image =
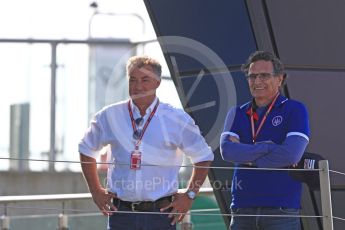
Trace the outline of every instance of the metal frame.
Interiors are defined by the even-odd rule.
[[[5,211],[5,215],[0,218],[1,222],[1,229],[6,230],[10,230],[10,218],[7,214],[7,205],[10,203],[41,201],[60,201],[63,203],[62,207],[64,208],[64,202],[68,201],[87,200],[93,199],[91,193],[80,193],[78,194],[62,194],[40,195],[34,195],[12,196],[4,196],[0,197],[0,204],[4,204]],[[58,230],[68,230],[68,215],[64,214],[64,210],[61,211],[63,212],[58,215]],[[192,225],[189,211],[185,216],[185,217],[181,223],[181,229],[185,230],[192,229]],[[198,194],[209,195],[213,195],[214,193],[212,188],[201,188]],[[186,192],[186,189],[179,189],[178,192],[181,193]]]
[[[76,40],[70,40],[62,39],[58,40],[54,39],[17,39],[9,38],[7,39],[0,39],[0,43],[15,43],[38,44],[49,44],[51,47],[51,62],[50,66],[51,70],[50,75],[51,75],[50,104],[50,142],[49,161],[50,159],[49,167],[49,171],[55,171],[56,149],[56,145],[55,141],[56,137],[55,135],[56,129],[56,80],[57,74],[56,74],[58,66],[57,61],[57,46],[60,44],[80,44],[93,45],[97,44],[108,45],[112,45],[124,43],[126,44],[131,43],[135,45],[140,44],[147,43],[141,41],[133,42],[128,39],[98,39]]]
[[[322,160],[320,161],[319,162],[319,168],[323,170],[319,172],[320,184],[321,201],[322,209],[322,215],[324,216],[322,221],[323,225],[323,229],[328,230],[334,230],[333,223],[332,205],[331,196],[330,178],[329,173],[329,165],[327,160]]]

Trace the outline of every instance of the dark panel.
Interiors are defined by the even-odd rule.
[[[232,72],[232,78],[234,82],[236,90],[237,105],[241,105],[248,102],[252,97],[250,93],[247,79],[243,72]]]
[[[196,76],[181,77],[177,83],[182,86],[179,94],[185,106],[185,110],[189,112],[199,127],[203,135],[214,151],[215,159],[212,166],[234,166],[230,163],[222,160],[219,151],[219,138],[222,131],[226,115],[230,107],[238,104],[242,104],[250,99],[250,94],[244,74],[241,72],[230,72],[232,73],[212,74],[208,74]],[[216,198],[223,213],[228,213],[230,204],[230,189],[232,177],[232,170],[226,169],[211,169],[209,175],[210,180],[215,191]],[[224,221],[228,224],[230,220],[227,216]]]
[[[240,0],[201,1],[195,0],[186,1],[178,0],[173,1],[145,0],[152,21],[158,36],[173,36],[159,40],[162,47],[173,78],[186,109],[193,117],[215,152],[215,159],[214,166],[230,166],[227,162],[222,161],[219,154],[219,146],[218,139],[228,107],[235,104],[241,104],[250,98],[246,81],[240,73],[231,73],[230,77],[225,74],[212,75],[208,74],[202,77],[192,76],[179,78],[180,75],[195,75],[202,69],[212,70],[216,69],[225,70],[224,66],[230,67],[231,71],[239,66],[256,47],[245,3],[247,3],[251,14],[251,22],[255,30],[255,36],[259,45],[258,49],[267,49],[276,51],[276,53],[288,67],[309,66],[320,68],[345,68],[345,60],[343,56],[345,49],[342,44],[345,39],[345,30],[343,25],[345,8],[345,2],[341,0],[331,0],[327,1],[319,0],[265,0],[261,1],[249,0],[244,1]],[[345,115],[341,100],[345,83],[344,73],[331,73],[325,72],[313,73],[289,71],[290,75],[288,87],[291,98],[300,100],[306,104],[310,113],[312,136],[308,151],[322,154],[329,159],[331,168],[341,171],[343,167],[345,158],[341,155],[341,146],[343,134],[339,130],[345,130],[343,119]],[[210,170],[209,176],[212,182],[221,182],[221,187],[215,194],[222,211],[227,213],[230,199],[228,187],[232,172],[220,170]],[[305,191],[302,204],[304,214],[318,213],[314,208],[314,195],[309,191]],[[303,223],[303,229],[316,229],[318,224],[308,221]],[[333,186],[338,185],[343,187],[343,183],[331,173]],[[200,105],[210,105],[205,107],[194,107]],[[339,202],[339,210],[344,206]],[[333,201],[337,202],[338,198],[333,197]],[[229,222],[229,217],[224,219]]]
[[[242,73],[234,72],[229,74],[228,69],[239,71],[241,65],[256,48],[246,6],[244,0],[225,0],[209,1],[191,0],[187,1],[181,0],[168,1],[154,0],[144,0],[158,38],[183,105],[186,111],[195,119],[208,143],[212,148],[215,154],[214,166],[230,166],[231,164],[222,160],[219,153],[219,136],[222,131],[225,117],[230,106],[243,103],[250,98],[247,83]],[[210,169],[209,177],[215,190],[215,195],[223,214],[229,212],[230,194],[229,188],[231,184],[232,170]],[[230,221],[230,217],[224,217],[226,224]]]
[[[199,47],[204,45],[208,49],[215,53],[228,66],[237,66],[241,65],[256,47],[252,32],[247,10],[243,0],[234,0],[230,1],[226,0],[209,1],[191,0],[187,1],[183,0],[166,1],[158,0],[145,0],[151,19],[156,31],[157,37],[166,36],[178,36],[186,39],[183,43],[191,50],[195,49],[195,52],[200,52],[199,55],[206,55]],[[170,57],[174,56],[179,67],[178,70],[182,72],[199,70],[205,68],[209,69],[211,66],[205,66],[196,60],[194,55],[185,55],[161,44],[165,53],[170,53],[167,57],[168,64]],[[218,66],[212,66],[212,68],[218,68]]]
[[[284,63],[288,65],[298,65],[317,66],[339,68],[345,68],[345,58],[344,60],[345,46],[343,45],[345,38],[345,29],[344,24],[345,18],[344,14],[345,10],[345,1],[341,0],[288,0],[266,0],[269,12],[270,19],[273,29],[275,40],[278,50],[279,55]]]
[[[266,8],[264,3],[266,3],[264,1],[252,0],[246,0],[247,5],[250,18],[254,33],[254,37],[255,37],[258,49],[259,50],[264,50],[272,52],[274,52],[274,40],[272,41],[271,31],[271,27],[269,23],[267,21],[267,13],[265,9]]]
[[[345,197],[345,192],[344,190],[332,189],[331,194],[332,192],[332,208],[333,216],[342,218],[344,219],[345,217],[344,212],[345,202],[344,195]],[[334,229],[337,230],[344,229],[345,224],[344,220],[334,219],[333,218]],[[317,204],[319,213],[322,213],[321,198],[320,193],[321,192],[317,191],[315,192],[314,192],[316,199]]]
[[[302,184],[303,186],[301,204],[301,215],[312,216],[320,216],[321,214],[318,209],[318,207],[315,196],[313,191],[309,189],[309,188],[306,184]],[[321,219],[319,218],[301,218],[302,223],[303,227],[302,229],[305,230],[322,230],[322,226]]]
[[[332,72],[322,71],[318,72],[298,71],[289,71],[288,86],[291,98],[299,100],[305,103],[309,111],[309,115],[311,128],[311,136],[310,143],[307,150],[310,152],[319,153],[329,160],[330,168],[339,171],[344,171],[345,160],[343,147],[344,139],[345,121],[344,123],[345,113],[345,107],[343,106],[345,95],[345,72]],[[345,181],[343,177],[331,174],[332,185],[345,185]]]
[[[179,94],[184,108],[194,119],[200,128],[203,135],[215,151],[219,146],[219,136],[222,131],[226,115],[230,107],[237,104],[241,104],[249,100],[250,96],[249,89],[244,74],[241,72],[227,72],[229,73],[209,74],[200,74],[197,76],[180,77],[178,82],[182,87]]]

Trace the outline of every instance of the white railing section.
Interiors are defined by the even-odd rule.
[[[42,210],[46,209],[60,211],[58,218],[58,230],[68,230],[68,216],[66,212],[89,212],[99,213],[99,210],[88,210],[66,209],[63,204],[68,201],[77,200],[90,199],[92,198],[90,193],[82,193],[78,194],[67,194],[45,195],[12,196],[4,196],[0,197],[0,204],[4,205],[5,211],[4,215],[1,218],[1,230],[10,230],[10,216],[6,215],[9,208],[19,208],[23,209],[28,208],[34,208],[32,207],[24,207],[22,206],[18,207],[10,206],[9,204],[27,201],[62,201],[62,209],[52,208],[43,208]],[[337,172],[329,169],[328,160],[319,161],[319,170],[320,187],[322,211],[322,216],[294,215],[270,215],[270,217],[290,217],[313,218],[322,218],[323,229],[328,230],[334,230],[333,223],[333,219],[345,221],[345,219],[343,218],[333,216],[331,199],[330,172]],[[181,224],[181,229],[184,230],[192,229],[191,215],[224,216],[236,216],[232,214],[222,213],[201,213],[205,212],[219,211],[219,209],[207,209],[205,210],[192,210],[187,213]],[[199,193],[206,195],[213,195],[213,188],[202,188]],[[211,168],[232,169],[235,167],[210,167]],[[265,170],[297,170],[295,169],[274,169],[270,168]],[[253,170],[253,168],[240,168],[243,170],[247,169],[249,170]],[[184,189],[179,189],[179,193],[185,191]],[[149,212],[152,214],[163,214],[161,213]],[[266,169],[258,168],[255,170],[264,170]],[[235,215],[238,216],[249,216],[247,215]],[[267,215],[255,215],[258,216],[269,216]],[[124,211],[115,211],[125,213]],[[136,212],[139,213],[147,213],[145,212]],[[304,169],[302,171],[310,171]],[[126,212],[130,214],[134,212]],[[309,170],[314,172],[315,170]],[[41,209],[41,208],[35,208],[36,209]]]
[[[31,201],[29,202],[40,201],[61,201],[63,205],[62,204],[62,209],[52,208],[42,208],[42,210],[57,210],[62,212],[58,216],[58,225],[57,230],[68,230],[68,215],[65,214],[66,211],[75,212],[100,212],[97,210],[88,210],[66,209],[64,207],[64,202],[75,200],[88,200],[92,198],[91,193],[79,193],[77,194],[62,194],[40,195],[33,195],[11,196],[4,196],[0,197],[0,204],[4,204],[5,211],[5,215],[1,216],[1,230],[10,230],[10,218],[7,214],[7,209],[10,208],[30,209],[34,207],[12,207],[7,204],[10,204],[24,202]],[[191,216],[190,212],[188,212],[185,217],[181,224],[181,230],[185,230],[192,229]],[[213,188],[200,188],[200,194],[207,195],[213,195]],[[185,192],[185,189],[179,189],[179,192]]]
[[[323,161],[319,161],[319,168],[322,169],[319,173],[320,183],[320,187],[321,201],[323,218],[322,221],[323,225],[323,229],[328,230],[334,230],[333,223],[332,205],[331,198],[330,175],[329,174],[329,165],[327,160],[321,160]]]

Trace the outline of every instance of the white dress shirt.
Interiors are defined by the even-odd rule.
[[[127,201],[153,201],[165,196],[171,195],[178,191],[178,174],[183,158],[183,152],[190,158],[193,163],[205,161],[212,161],[214,157],[213,153],[201,135],[198,127],[190,116],[182,110],[175,108],[168,104],[160,102],[156,111],[144,134],[139,149],[141,153],[141,168],[138,170],[129,169],[130,157],[135,145],[131,120],[128,109],[128,101],[110,105],[104,108],[96,114],[79,145],[79,152],[90,157],[97,158],[99,150],[105,145],[110,144],[111,148],[113,165],[109,165],[108,174],[108,189],[112,192],[116,193],[119,199]],[[138,130],[142,128],[158,100],[157,97],[147,110],[142,122],[138,127]],[[138,109],[131,100],[131,103],[134,119],[141,117]]]

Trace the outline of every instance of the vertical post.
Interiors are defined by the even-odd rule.
[[[51,42],[51,67],[50,65],[51,71],[51,88],[50,109],[50,146],[49,161],[50,159],[49,166],[49,171],[55,171],[55,167],[56,153],[55,141],[56,125],[56,81],[57,59],[57,42]]]
[[[63,214],[59,214],[59,215],[58,219],[59,218],[58,224],[59,222],[58,226],[58,230],[66,230],[70,229],[68,227],[68,216]]]
[[[191,220],[191,213],[189,210],[184,217],[181,223],[181,228],[179,229],[184,230],[192,230],[193,228],[193,226]]]
[[[326,160],[322,160],[320,161],[319,162],[319,167],[321,170],[320,172],[319,170],[320,186],[321,199],[322,209],[322,215],[324,216],[322,221],[323,223],[323,229],[332,230],[334,229],[333,224],[332,204],[331,199],[331,190],[330,185],[329,168],[328,161]]]
[[[10,230],[10,219],[7,215],[3,215],[2,217],[1,215],[1,230]]]

